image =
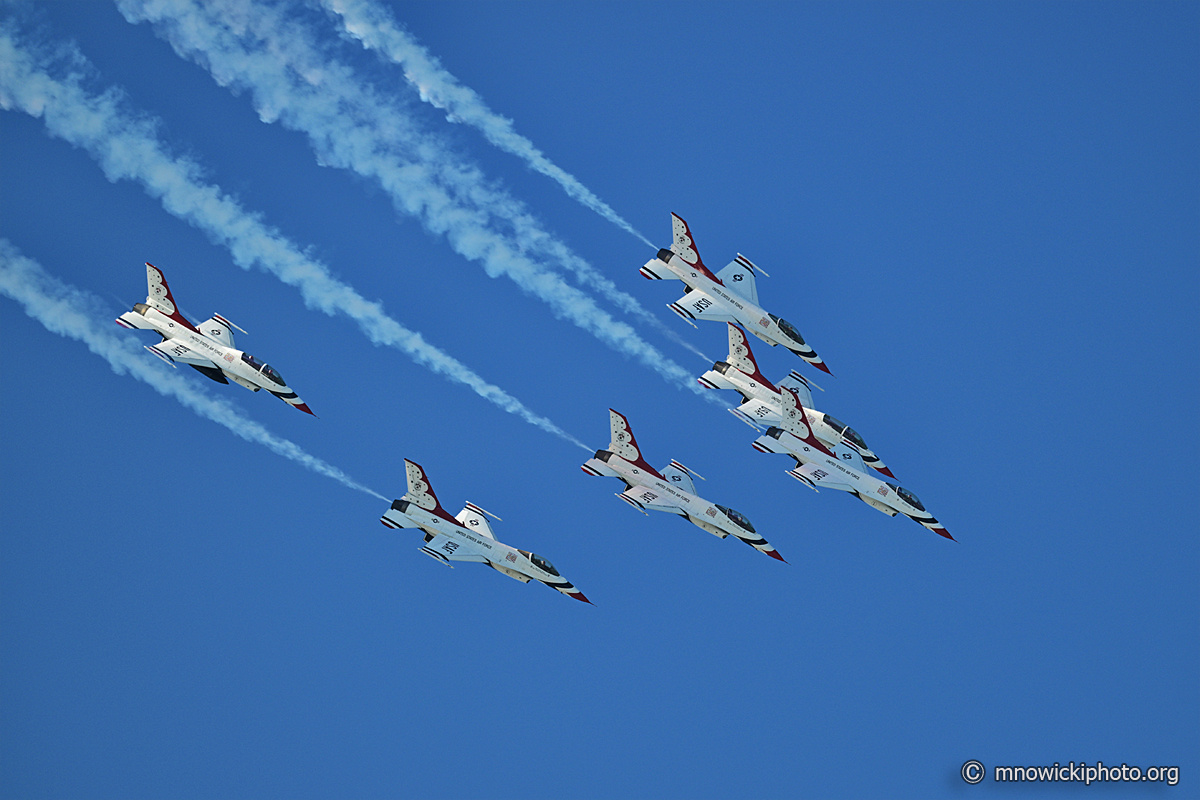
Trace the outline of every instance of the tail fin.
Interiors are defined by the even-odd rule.
[[[794,389],[783,387],[780,391],[782,411],[780,427],[820,452],[833,456],[827,447],[819,441],[812,431],[807,421],[802,405]]]
[[[611,436],[610,449],[614,454],[648,472],[661,478],[661,474],[644,460],[627,419],[621,414],[610,408],[610,424]]]
[[[742,372],[769,386],[770,382],[762,374],[750,348],[744,331],[736,324],[728,323],[728,336],[729,348],[728,363]]]
[[[717,283],[722,283],[704,264],[701,259],[689,228],[686,222],[676,214],[672,213],[673,239],[671,250],[684,262],[689,266],[698,270]]]
[[[181,315],[176,306],[164,276],[160,270],[146,261],[148,290],[147,304],[186,328],[194,331],[198,330],[193,325]]]
[[[427,511],[443,516],[449,516],[440,505],[421,466],[405,458],[408,489],[404,499]]]

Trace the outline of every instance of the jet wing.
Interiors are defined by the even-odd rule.
[[[842,463],[849,467],[865,474],[867,469],[861,454],[855,449],[843,443],[839,443],[831,449],[834,455],[840,459]]]
[[[802,406],[809,409],[813,409],[813,404],[812,395],[809,382],[797,373],[793,371],[776,383],[777,387],[792,389],[797,395]]]
[[[662,511],[679,515],[686,515],[686,511],[680,507],[672,497],[665,496],[646,486],[633,486],[617,496],[639,509],[648,510]]]
[[[483,554],[483,550],[468,541],[464,541],[442,534],[438,534],[420,548],[422,552],[448,565],[450,561],[457,561],[487,563],[487,559]]]
[[[661,474],[673,485],[679,489],[693,495],[696,494],[694,483],[691,474],[685,470],[675,466],[675,462],[673,462],[661,470]]]
[[[809,463],[791,470],[788,474],[815,488],[820,487],[850,492],[855,491],[853,487],[843,481],[840,475],[836,475],[827,468],[814,463]]]
[[[777,422],[780,417],[780,408],[778,404],[771,404],[759,399],[752,399],[744,402],[736,409],[737,414],[756,424],[763,423]]]
[[[736,258],[717,273],[717,277],[724,286],[757,306],[759,303],[754,270],[751,262],[739,253]]]
[[[212,360],[196,352],[182,343],[175,340],[166,340],[157,345],[145,347],[149,350],[171,362],[177,362],[211,369],[220,369]]]
[[[712,297],[702,290],[694,290],[687,293],[677,301],[667,306],[687,321],[702,319],[711,321],[738,322],[737,318],[728,313],[729,309],[726,304]]]
[[[488,521],[480,509],[472,504],[468,503],[460,513],[454,518],[474,533],[481,535],[496,541],[494,534]]]
[[[213,316],[198,326],[201,333],[227,347],[234,348],[234,341],[231,323],[219,314],[214,314]]]

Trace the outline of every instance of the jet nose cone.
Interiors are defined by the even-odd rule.
[[[877,471],[891,478],[896,479],[894,475],[887,466],[877,467]]]
[[[775,549],[770,550],[762,551],[771,557],[776,559],[784,563],[788,563]]]
[[[832,376],[832,373],[823,361],[818,361],[814,362],[810,362],[817,368]]]
[[[566,593],[573,598],[589,604],[593,603],[584,596],[582,592],[577,591],[576,591]]]
[[[311,410],[305,403],[298,403],[293,406],[302,411],[311,415],[316,416]]]

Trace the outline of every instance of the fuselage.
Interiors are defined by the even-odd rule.
[[[590,474],[615,476],[621,479],[629,488],[645,487],[660,495],[657,499],[643,499],[653,505],[665,505],[662,498],[668,498],[691,522],[722,539],[733,533],[741,538],[748,535],[746,528],[739,528],[720,507],[696,495],[677,488],[662,476],[648,471],[607,450],[597,450],[594,458],[584,464],[584,470]],[[640,508],[645,508],[635,495],[632,502]]]
[[[946,538],[952,538],[911,492],[850,466],[842,459],[808,443],[790,432],[777,427],[772,427],[754,442],[753,447],[761,452],[788,454],[796,461],[798,467],[811,464],[827,474],[812,473],[817,486],[833,488],[856,495],[869,505],[891,516],[901,513]],[[813,486],[813,481],[793,470],[793,476]]]
[[[735,409],[739,416],[753,423],[775,425],[781,422],[782,408],[780,389],[755,375],[750,375],[726,362],[715,362],[712,370],[705,373],[698,381],[705,387],[720,389],[731,389],[738,392],[747,403],[745,408]],[[866,464],[892,477],[891,472],[867,446],[864,440],[855,430],[824,413],[804,406],[805,417],[816,437],[830,448],[842,443],[853,448],[861,455]]]
[[[439,515],[406,500],[396,500],[380,520],[384,525],[394,528],[416,527],[425,533],[427,544],[440,534],[450,541],[441,545],[442,553],[424,546],[423,552],[446,563],[452,560],[475,560],[485,563],[510,577],[525,582],[533,579],[569,594],[576,591],[572,585],[560,576],[550,563],[534,554],[523,551],[474,532],[457,520]],[[463,559],[462,555],[454,552],[462,545],[479,552],[478,558]],[[537,562],[544,564],[548,569],[543,568]]]
[[[212,362],[223,376],[252,391],[264,389],[304,411],[309,410],[286,384],[278,372],[243,351],[223,344],[206,335],[198,329],[188,327],[172,319],[154,308],[143,303],[137,303],[132,311],[122,314],[118,321],[130,327],[154,330],[166,340],[155,348],[168,357],[188,363],[197,355]],[[209,373],[213,367],[192,364]],[[179,343],[187,349],[178,349]],[[177,344],[174,351],[171,343]]]
[[[642,269],[643,274],[653,278],[674,277],[684,282],[695,296],[689,296],[671,305],[672,309],[686,318],[699,319],[714,304],[721,306],[716,311],[731,317],[741,323],[746,330],[773,346],[780,344],[805,358],[816,358],[816,354],[805,342],[793,326],[725,286],[721,281],[706,271],[688,264],[671,250],[660,250],[658,257],[647,262]],[[661,274],[666,270],[670,275]]]

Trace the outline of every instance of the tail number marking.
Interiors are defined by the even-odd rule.
[[[700,298],[697,302],[692,303],[693,307],[698,312],[703,312],[704,309],[712,305],[712,301],[707,298]]]

